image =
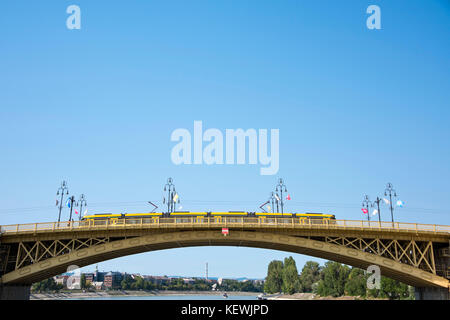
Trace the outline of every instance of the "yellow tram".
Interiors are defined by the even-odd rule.
[[[176,211],[169,213],[124,213],[120,214],[104,213],[83,216],[81,222],[89,224],[95,223],[96,225],[101,224],[115,225],[120,224],[135,224],[141,223],[145,224],[158,222],[159,218],[173,218],[171,219],[163,219],[164,222],[187,223],[193,222],[200,223],[206,221],[218,223],[226,220],[228,222],[241,222],[243,217],[254,218],[245,220],[249,222],[255,222],[270,223],[271,221],[284,222],[282,221],[290,222],[294,221],[299,224],[320,224],[327,223],[331,224],[335,223],[335,216],[331,214],[317,213],[276,213],[235,211],[221,212],[202,212]],[[275,218],[294,218],[292,219],[273,219]]]

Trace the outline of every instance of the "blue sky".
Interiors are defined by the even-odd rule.
[[[268,198],[279,177],[283,177],[292,198],[286,210],[331,212],[341,219],[364,219],[360,211],[364,193],[373,198],[383,193],[386,183],[391,182],[406,205],[394,213],[396,221],[450,224],[447,201],[450,194],[449,60],[450,6],[447,1],[262,1],[231,1],[57,1],[3,1],[0,6],[0,168],[0,224],[55,221],[58,213],[54,206],[56,191],[63,179],[67,180],[71,195],[86,194],[90,212],[148,212],[147,199],[161,205],[162,188],[168,177],[173,177],[185,210],[254,210]],[[202,120],[204,129],[280,129],[280,170],[276,176],[259,175],[259,165],[174,165],[171,161],[171,133],[179,127],[193,131],[193,120]],[[99,269],[159,274],[202,275],[207,261],[211,276],[264,277],[269,261],[286,257],[290,253],[246,248],[212,248],[204,247],[153,252],[102,262]],[[66,9],[71,3],[81,7],[81,30],[68,30]],[[368,30],[366,9],[371,3],[381,7],[381,30]],[[293,255],[300,267],[308,260],[324,261],[305,256]],[[384,207],[381,218],[389,220],[390,216]]]

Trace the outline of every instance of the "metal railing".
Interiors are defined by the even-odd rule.
[[[450,234],[450,226],[446,225],[423,224],[415,223],[362,221],[356,220],[322,220],[316,219],[294,218],[229,217],[170,217],[168,218],[149,218],[129,219],[107,220],[89,220],[83,221],[32,223],[26,224],[4,225],[0,226],[0,234],[8,235],[8,234],[45,232],[54,231],[80,231],[94,229],[141,228],[193,228],[229,227],[284,228],[290,228],[294,229],[301,228],[335,229],[357,229],[385,231],[407,231],[441,233],[446,233]]]

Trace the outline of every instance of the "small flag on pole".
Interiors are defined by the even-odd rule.
[[[383,200],[387,206],[388,204],[389,206],[390,202],[388,199],[384,198],[383,199]]]
[[[173,198],[173,202],[176,202],[177,201],[179,197],[177,193],[176,193],[174,197]]]
[[[59,202],[56,198],[56,205],[54,206],[58,206]]]
[[[291,200],[291,198],[289,194],[288,195],[286,198],[287,200]]]
[[[404,202],[400,200],[398,200],[396,204],[397,204],[398,207],[403,207],[404,206]]]
[[[89,211],[87,210],[89,209],[86,209],[83,214],[84,217],[87,213]]]
[[[222,233],[225,237],[226,236],[229,234],[229,229],[227,228],[222,228]]]
[[[376,216],[374,215],[378,214],[378,210],[375,209],[372,213],[372,216]]]
[[[69,207],[70,209],[71,205],[71,199],[69,198],[66,203],[67,207]]]
[[[269,204],[267,207],[269,211],[271,210],[271,206]]]
[[[277,201],[280,201],[280,199],[276,193],[275,195],[274,195]]]
[[[77,214],[79,214],[77,210],[75,208],[75,214],[79,215]]]
[[[360,209],[362,210],[364,214],[368,214],[368,210],[365,208]]]

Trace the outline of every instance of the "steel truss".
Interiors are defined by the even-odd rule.
[[[400,263],[407,264],[434,274],[437,275],[434,256],[433,243],[432,241],[399,240],[381,239],[377,238],[373,239],[338,237],[325,237],[325,242],[339,245],[388,258]]]
[[[64,240],[38,241],[34,242],[20,242],[19,241],[15,267],[16,270],[24,266],[40,262],[50,258],[60,256],[68,253],[104,243],[108,243],[110,239],[108,236],[103,238],[72,239]]]

